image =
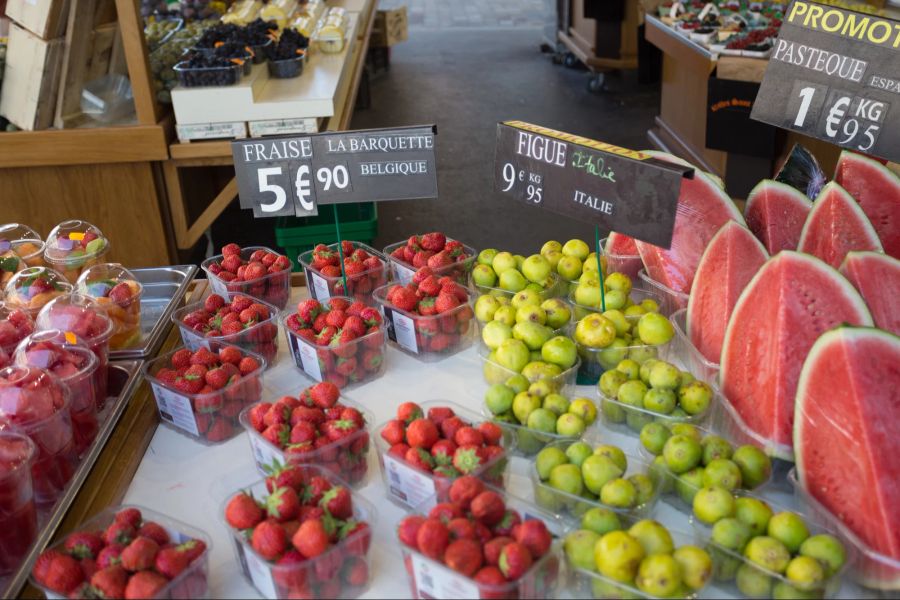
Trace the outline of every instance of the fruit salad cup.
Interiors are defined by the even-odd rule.
[[[37,535],[37,522],[32,481],[32,467],[37,455],[37,449],[32,441],[25,435],[10,431],[0,431],[0,577],[8,575],[17,569],[27,554]]]
[[[14,360],[20,366],[44,369],[59,378],[69,389],[71,397],[70,409],[77,453],[81,456],[90,446],[99,431],[98,407],[103,405],[103,399],[97,398],[97,376],[99,361],[92,351],[82,344],[59,343],[60,338],[65,339],[64,333],[58,330],[45,330],[36,333],[23,340],[17,348]]]
[[[114,329],[113,322],[99,303],[89,297],[77,294],[71,295],[55,299],[45,306],[37,316],[35,324],[37,330],[47,330],[52,329],[62,331],[68,339],[73,333],[76,340],[82,341],[98,358],[99,364],[95,379],[97,387],[95,394],[100,403],[97,410],[102,410],[107,396],[109,352],[109,342]],[[68,343],[73,343],[70,338]]]
[[[235,244],[228,244],[223,249],[223,254],[211,257],[202,262],[201,266],[210,282],[213,292],[221,296],[227,296],[234,293],[241,293],[264,301],[283,311],[290,299],[292,262],[287,258],[266,247],[247,247],[242,249]]]
[[[303,267],[311,297],[321,302],[333,296],[345,296],[371,303],[372,294],[375,289],[388,283],[390,274],[389,262],[385,256],[373,248],[360,242],[345,241],[344,258],[348,291],[344,287],[344,279],[341,269],[337,243],[327,245],[327,251],[333,255],[336,263],[320,266],[316,256],[322,246],[321,244],[314,249],[300,254],[298,259]],[[366,254],[366,259],[354,263],[354,267],[348,267],[352,254],[347,255],[351,245],[354,252],[360,250]]]
[[[270,366],[275,362],[278,350],[278,324],[279,308],[257,299],[233,293],[230,302],[217,295],[209,296],[206,301],[191,304],[173,312],[171,319],[179,328],[184,346],[192,350],[205,346],[214,351],[230,345],[254,352],[264,357]],[[230,312],[234,312],[235,329],[234,333],[223,333],[227,326],[223,319]],[[213,307],[208,300],[214,296],[225,302],[213,311],[207,310]],[[255,303],[256,313],[244,313]],[[236,307],[225,312],[222,307]],[[243,321],[238,315],[248,315]]]
[[[25,311],[8,307],[5,303],[0,302],[0,348],[7,356],[9,360],[11,360],[16,348],[20,342],[34,331],[34,323],[32,317]],[[6,365],[0,365],[1,368]]]
[[[28,436],[38,449],[32,468],[32,475],[36,502],[43,506],[52,505],[62,493],[75,471],[78,460],[71,419],[69,389],[54,376],[40,369],[14,365],[0,371],[0,430],[13,430]]]
[[[109,344],[111,350],[120,350],[133,347],[141,341],[141,302],[143,287],[133,274],[119,264],[111,263],[103,263],[91,267],[85,270],[78,279],[75,288],[76,292],[82,295],[94,298],[106,311],[113,322],[114,328]]]
[[[61,223],[53,229],[47,239],[44,256],[47,265],[57,270],[69,281],[75,283],[84,270],[100,262],[100,259],[109,251],[109,241],[97,227],[85,221],[79,220],[70,220]]]
[[[27,266],[45,266],[43,255],[45,247],[45,243],[39,234],[29,227],[16,223],[0,225],[0,248],[4,247],[2,241],[7,241],[13,250]]]
[[[8,240],[0,239],[0,288],[4,288],[16,273],[27,267],[26,263],[18,256]]]
[[[74,286],[66,280],[58,271],[45,267],[29,267],[15,274],[5,287],[5,295],[4,302],[8,308],[22,310],[34,319],[45,305],[57,297],[71,294]]]

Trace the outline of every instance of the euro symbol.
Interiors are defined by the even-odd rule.
[[[829,137],[835,137],[838,131],[837,128],[845,114],[851,99],[848,97],[841,97],[832,107],[826,121],[826,132]]]

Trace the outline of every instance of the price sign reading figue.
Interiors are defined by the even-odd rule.
[[[751,118],[818,138],[843,147],[893,160],[900,160],[900,97],[900,22],[870,14],[864,14],[802,0],[795,0],[788,9],[751,114]]]
[[[252,208],[255,217],[296,216],[317,215],[319,205],[338,203],[437,198],[436,165],[434,147],[436,129],[433,125],[402,128],[316,134],[306,136],[252,139],[232,142],[232,149],[242,208]]]
[[[670,245],[682,177],[692,177],[693,169],[655,159],[649,155],[518,121],[509,121],[498,124],[495,163],[495,188],[526,204],[543,207],[559,213],[602,226],[666,248]]]

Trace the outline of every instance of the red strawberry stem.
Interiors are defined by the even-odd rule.
[[[340,261],[340,265],[343,283],[344,293],[345,296],[349,296],[349,291],[346,273],[344,263],[344,257],[342,249],[342,238],[340,230],[337,203],[332,204],[337,239],[337,243]]]

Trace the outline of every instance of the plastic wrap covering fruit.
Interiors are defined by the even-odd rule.
[[[9,242],[13,251],[24,261],[27,266],[40,266],[44,265],[43,255],[45,243],[39,234],[28,226],[16,223],[0,224],[0,249],[3,248],[2,240]]]
[[[91,267],[83,272],[77,281],[75,289],[77,293],[94,298],[104,309],[113,322],[114,328],[109,344],[111,350],[127,349],[138,344],[141,338],[141,300],[143,293],[143,286],[132,273],[118,263],[105,263]]]
[[[18,309],[24,312],[33,320],[45,305],[57,297],[70,294],[74,287],[59,272],[47,267],[30,267],[15,274],[5,287],[4,303],[8,309]]]
[[[51,231],[46,241],[44,256],[47,265],[58,271],[70,282],[74,283],[85,269],[100,262],[101,257],[109,251],[109,242],[100,229],[86,221],[78,220],[69,220],[59,224]]]
[[[32,441],[25,435],[11,431],[0,431],[0,550],[0,576],[8,575],[17,569],[27,554],[37,534],[37,522],[31,470],[37,455],[37,449]]]

